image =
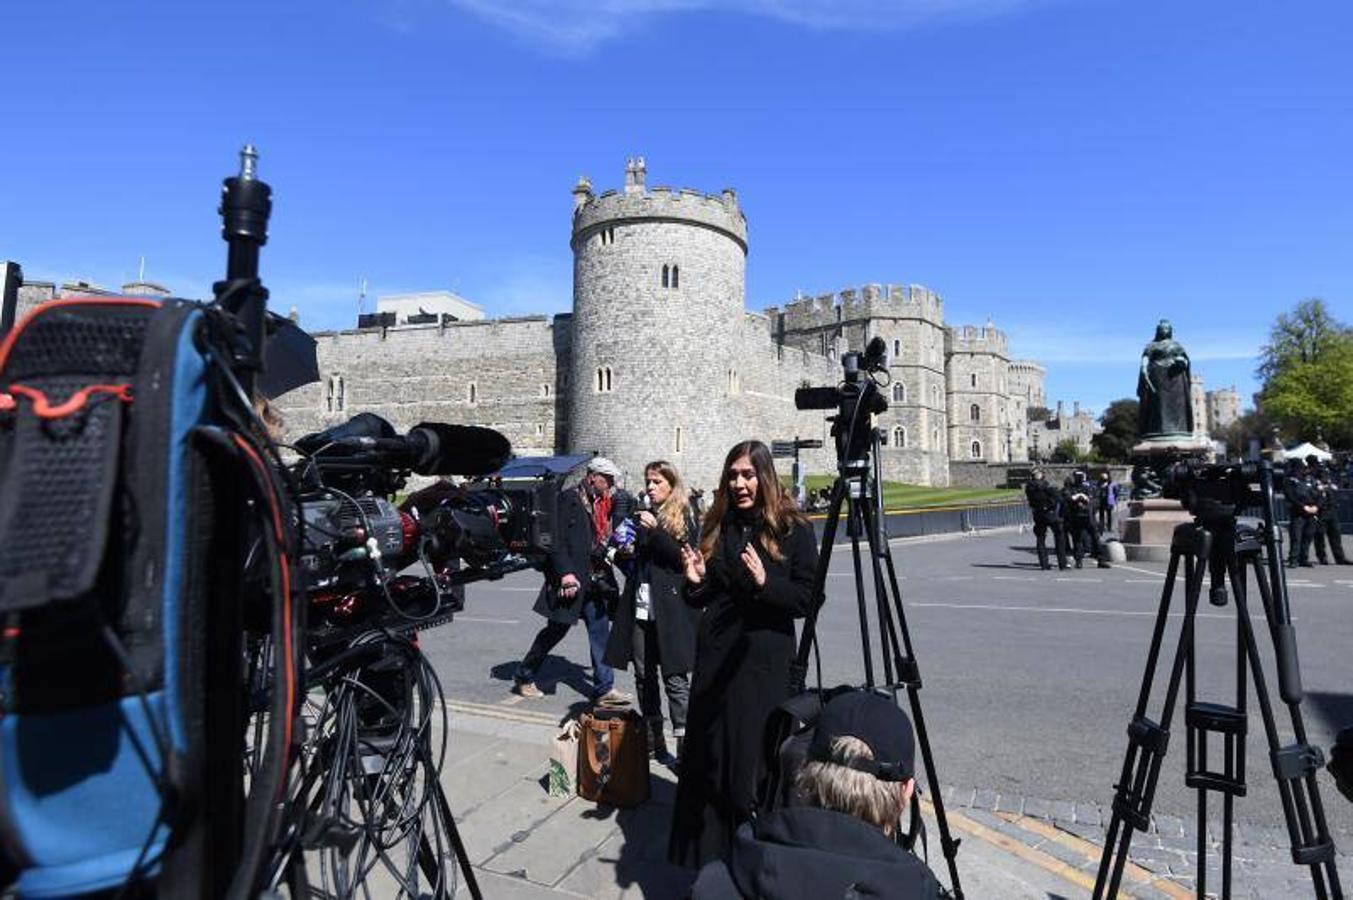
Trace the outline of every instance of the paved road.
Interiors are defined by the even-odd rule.
[[[1006,533],[893,544],[909,624],[925,684],[921,697],[942,784],[1043,800],[1107,804],[1124,757],[1126,727],[1136,698],[1163,579],[1164,565],[1147,564],[1046,573],[1035,569],[1030,536]],[[585,634],[575,628],[540,674],[547,698],[525,702],[508,694],[511,670],[542,621],[530,611],[540,577],[530,572],[470,588],[468,610],[452,625],[425,634],[424,642],[449,698],[565,714],[587,687]],[[1353,566],[1296,570],[1290,583],[1308,701],[1303,707],[1311,740],[1328,749],[1338,725],[1353,722]],[[833,559],[821,631],[824,677],[828,683],[862,680],[862,659],[849,555],[839,548]],[[1200,697],[1229,702],[1234,682],[1235,609],[1204,606],[1200,616]],[[1238,823],[1269,828],[1283,824],[1256,714],[1248,744],[1249,796],[1237,802]],[[1155,811],[1193,820],[1196,796],[1183,786],[1184,754],[1181,716],[1165,766]],[[1331,823],[1344,853],[1353,845],[1353,807],[1335,792],[1332,781],[1322,772],[1321,787]],[[1292,737],[1285,711],[1278,718],[1283,741]]]

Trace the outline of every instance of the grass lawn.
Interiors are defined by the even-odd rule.
[[[940,488],[885,481],[883,489],[884,508],[890,510],[999,502],[1021,501],[1024,493],[1016,489],[967,488]],[[830,487],[835,477],[826,475],[811,475],[806,478],[807,489],[811,492]]]

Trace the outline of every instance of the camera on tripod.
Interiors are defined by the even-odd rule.
[[[1242,510],[1259,507],[1263,501],[1259,466],[1254,463],[1218,463],[1210,464],[1193,461],[1175,463],[1166,471],[1162,486],[1163,498],[1179,500],[1187,510],[1196,516],[1211,519],[1234,517]],[[1280,476],[1274,472],[1275,485]]]
[[[858,475],[868,469],[868,454],[871,450],[874,436],[869,417],[888,410],[888,400],[878,388],[878,376],[887,374],[886,343],[882,337],[874,337],[863,352],[851,351],[842,356],[844,380],[834,387],[809,387],[796,389],[795,405],[798,410],[838,410],[833,420],[832,436],[836,439],[838,456],[843,466]]]

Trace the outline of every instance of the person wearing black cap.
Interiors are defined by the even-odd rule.
[[[1045,544],[1047,532],[1052,531],[1059,569],[1067,569],[1066,537],[1063,524],[1063,510],[1064,502],[1061,492],[1047,481],[1043,468],[1035,468],[1031,481],[1025,485],[1026,498],[1030,508],[1034,523],[1033,528],[1036,541],[1036,552],[1040,567],[1045,570],[1050,569],[1049,555]]]
[[[914,770],[915,745],[911,721],[890,697],[862,689],[841,694],[824,706],[805,764],[795,777],[796,804],[745,823],[737,832],[729,859],[710,862],[701,871],[690,895],[696,900],[756,897],[771,900],[860,896],[918,900],[940,897],[939,882],[924,863],[895,840],[915,791]]]
[[[1317,512],[1313,534],[1315,555],[1322,565],[1329,564],[1331,556],[1335,564],[1344,565],[1351,564],[1344,552],[1337,514],[1337,485],[1328,466],[1324,464],[1313,454],[1307,457],[1317,498]],[[1328,556],[1326,550],[1326,543],[1330,546]]]
[[[1316,490],[1304,463],[1298,459],[1289,463],[1284,481],[1283,491],[1286,498],[1289,523],[1289,550],[1288,567],[1310,567],[1309,553],[1315,530],[1319,510]]]

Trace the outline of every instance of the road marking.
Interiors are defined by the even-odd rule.
[[[1021,828],[1035,833],[1081,855],[1088,861],[1097,861],[1101,858],[1102,848],[1094,843],[1068,833],[1044,821],[1012,813],[994,812],[996,816]],[[1179,885],[1128,860],[1125,865],[1123,874],[1140,885],[1152,887],[1171,898],[1190,900],[1194,895]],[[1081,870],[1074,871],[1085,880],[1077,882],[1093,890],[1095,880]]]
[[[993,575],[991,577],[995,580],[1022,581],[1029,582],[1040,580],[1032,576]]]
[[[1054,579],[1059,582],[1092,583],[1100,583],[1104,580],[1101,578],[1085,577],[1071,576],[1059,576]]]
[[[461,622],[465,622],[489,624],[516,625],[521,624],[520,620],[479,617],[461,615],[457,615],[454,621]]]
[[[968,604],[933,602],[913,602],[906,605],[913,608],[941,608],[965,610],[1033,612],[1038,613],[1064,613],[1075,614],[1144,617],[1153,617],[1158,614],[1158,610],[1145,610],[1141,611],[1023,606],[1018,605]],[[1233,615],[1197,612],[1196,618],[1233,620]],[[1265,621],[1264,615],[1251,613],[1250,618],[1255,621]],[[1169,618],[1182,618],[1183,612],[1169,614]]]
[[[1141,584],[1145,583],[1154,584],[1158,583],[1158,579],[1125,579],[1124,583],[1132,583]]]
[[[1115,568],[1128,570],[1155,576],[1157,578],[1165,578],[1165,573],[1159,572],[1138,567],[1125,563],[1113,563]]]

